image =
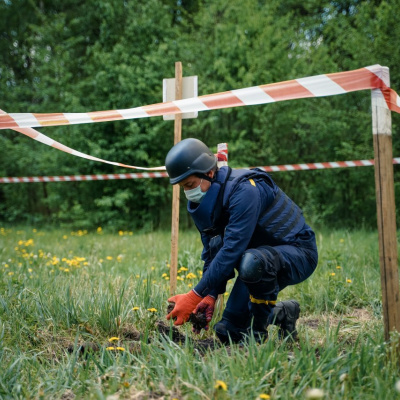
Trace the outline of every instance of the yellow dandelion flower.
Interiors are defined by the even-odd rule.
[[[8,272],[9,277],[10,276],[14,275],[14,272],[10,271],[11,272]]]
[[[154,271],[155,269],[155,267],[153,266],[151,266],[151,270]]]
[[[164,277],[168,276],[165,272],[164,274],[163,272],[162,277]]]
[[[167,276],[163,279],[168,280],[170,279],[169,276]]]
[[[5,263],[4,268],[9,268],[9,266],[10,265],[6,264]]]
[[[227,385],[224,381],[218,380],[217,380],[215,385],[214,388],[217,389],[221,389],[225,391],[227,391]]]
[[[116,350],[123,351],[125,351],[125,348],[121,347],[116,347]]]
[[[66,269],[65,267],[64,272],[70,272],[70,271],[67,267]]]
[[[106,350],[115,350],[115,347],[109,346],[111,347],[107,347]]]
[[[330,276],[335,276],[336,275],[333,271],[332,273],[331,271]]]
[[[118,341],[119,341],[119,337],[112,337],[108,339],[109,342]]]
[[[120,230],[119,233],[118,231],[119,236],[123,236],[124,232]]]
[[[336,266],[336,269],[341,269],[343,267],[339,266]]]
[[[107,256],[106,259],[109,260],[113,260],[113,257],[111,256]]]
[[[157,312],[157,309],[155,308],[149,308],[148,311],[153,312]]]
[[[136,311],[140,309],[140,308],[136,306],[131,309],[134,311]]]
[[[183,266],[179,269],[181,269],[181,271],[188,271],[188,268],[187,268]]]
[[[344,243],[344,239],[342,237],[339,241],[340,243]]]
[[[224,295],[224,296],[228,296],[229,294],[229,292],[225,292]]]
[[[258,397],[258,399],[263,400],[269,400],[271,398],[270,395],[266,394],[262,393],[264,394],[260,394]]]
[[[97,228],[97,233],[101,233],[102,232],[102,228],[100,227]]]
[[[352,283],[352,280],[351,279],[347,279],[346,282],[348,283]]]
[[[187,285],[189,288],[193,286],[192,283],[190,283]]]
[[[140,274],[139,276],[137,273],[136,278],[140,278]]]
[[[67,235],[63,235],[63,239],[65,240],[69,237]]]
[[[195,279],[196,277],[196,275],[192,273],[190,273],[186,275],[186,279]]]
[[[28,268],[28,272],[30,273],[34,270],[32,268]]]
[[[124,381],[122,384],[125,388],[129,388],[130,386],[129,382]]]

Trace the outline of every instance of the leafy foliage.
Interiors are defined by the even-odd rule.
[[[247,0],[190,1],[152,0],[141,2],[125,1],[115,5],[103,0],[80,2],[74,0],[33,2],[24,0],[5,0],[0,3],[0,77],[1,108],[9,112],[79,112],[127,108],[160,102],[162,79],[172,76],[175,60],[182,60],[184,75],[199,75],[199,93],[204,94],[332,72],[354,69],[378,63],[390,67],[392,86],[400,91],[397,12],[400,2],[350,0],[337,2],[314,0],[294,2]],[[371,131],[370,96],[365,91],[341,96],[302,100],[200,113],[198,119],[183,121],[183,136],[202,139],[215,151],[217,143],[228,142],[230,165],[234,167],[373,158]],[[118,227],[151,227],[169,224],[171,190],[166,179],[135,181],[1,185],[0,190],[0,218],[5,221],[53,222],[57,224],[74,224],[78,227],[108,225]],[[376,220],[373,169],[354,169],[274,174],[274,178],[302,207],[312,221],[336,226],[375,226]],[[43,133],[71,147],[98,157],[135,165],[152,166],[163,165],[166,153],[173,144],[173,125],[156,118],[62,127],[42,128]],[[0,138],[0,175],[8,176],[84,174],[129,172],[123,169],[70,156],[31,140],[13,131],[2,131]],[[395,156],[400,149],[397,137],[399,115],[393,115],[393,143]]]

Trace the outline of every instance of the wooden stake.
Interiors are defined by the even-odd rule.
[[[400,332],[400,305],[397,242],[396,219],[393,167],[392,159],[393,155],[392,147],[391,124],[391,113],[387,106],[380,89],[376,89],[372,91],[372,115],[374,150],[375,166],[375,178],[377,209],[381,279],[385,340],[389,340],[390,336],[390,332],[395,331]],[[389,68],[382,66],[382,78],[386,85],[390,86]]]
[[[174,185],[173,188],[172,215],[171,238],[171,251],[170,274],[170,293],[171,295],[175,294],[177,283],[178,248],[179,230],[179,214],[180,192],[180,185]],[[180,100],[182,97],[182,62],[175,62],[175,100]],[[181,141],[182,121],[182,114],[175,114],[174,131],[174,145]]]

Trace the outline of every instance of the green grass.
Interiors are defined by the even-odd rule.
[[[273,399],[305,399],[310,388],[323,389],[325,399],[393,399],[399,396],[394,386],[400,378],[398,361],[383,338],[378,247],[377,233],[363,231],[351,232],[341,231],[317,233],[320,256],[319,266],[313,276],[302,284],[287,288],[280,295],[281,300],[295,298],[301,303],[302,313],[298,324],[299,342],[294,344],[278,340],[275,329],[271,328],[269,341],[259,346],[253,341],[243,346],[233,345],[203,352],[196,349],[189,325],[179,329],[188,339],[177,345],[157,331],[156,322],[165,319],[169,287],[170,232],[139,233],[133,232],[71,232],[56,230],[42,231],[26,228],[1,228],[0,234],[0,398],[103,399],[255,399],[269,396]],[[196,232],[180,232],[178,293],[187,292],[200,276],[202,265],[200,259],[201,243]],[[213,332],[202,332],[201,339],[213,337]],[[117,342],[109,342],[110,337],[119,337]],[[109,350],[108,347],[120,347],[125,350]],[[224,300],[229,297],[230,282]]]

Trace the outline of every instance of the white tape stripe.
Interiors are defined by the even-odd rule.
[[[340,168],[340,165],[336,162],[331,162],[330,164],[332,168]]]
[[[296,168],[292,165],[284,165],[283,168],[288,171],[296,170],[294,169]]]
[[[177,107],[183,112],[185,113],[201,111],[206,111],[210,109],[197,97],[195,98],[191,98],[173,101],[172,103]]]
[[[299,164],[299,165],[302,170],[307,170],[311,168],[306,164]]]
[[[258,86],[251,87],[242,89],[232,90],[231,92],[243,102],[244,104],[249,105],[263,104],[275,102],[276,101]]]
[[[325,75],[319,75],[315,76],[297,79],[295,80],[316,96],[318,97],[322,96],[326,96],[342,94],[347,93],[342,87],[333,81]]]
[[[51,146],[55,143],[54,140],[40,133],[40,134],[34,139],[44,144]]]
[[[70,123],[71,124],[77,124],[92,123],[94,122],[87,113],[63,113],[63,115]]]
[[[370,166],[375,164],[369,160],[361,160],[361,163],[365,166]]]
[[[149,113],[148,115],[141,107],[136,107],[138,108],[127,109],[117,110],[122,116],[125,119],[129,119],[142,118],[149,117]]]
[[[376,64],[374,65],[365,67],[365,69],[367,69],[371,72],[378,76],[381,80],[382,78],[382,66],[378,64]]]
[[[20,127],[41,126],[41,125],[34,115],[31,113],[9,113],[8,115],[13,118],[18,125]]]

